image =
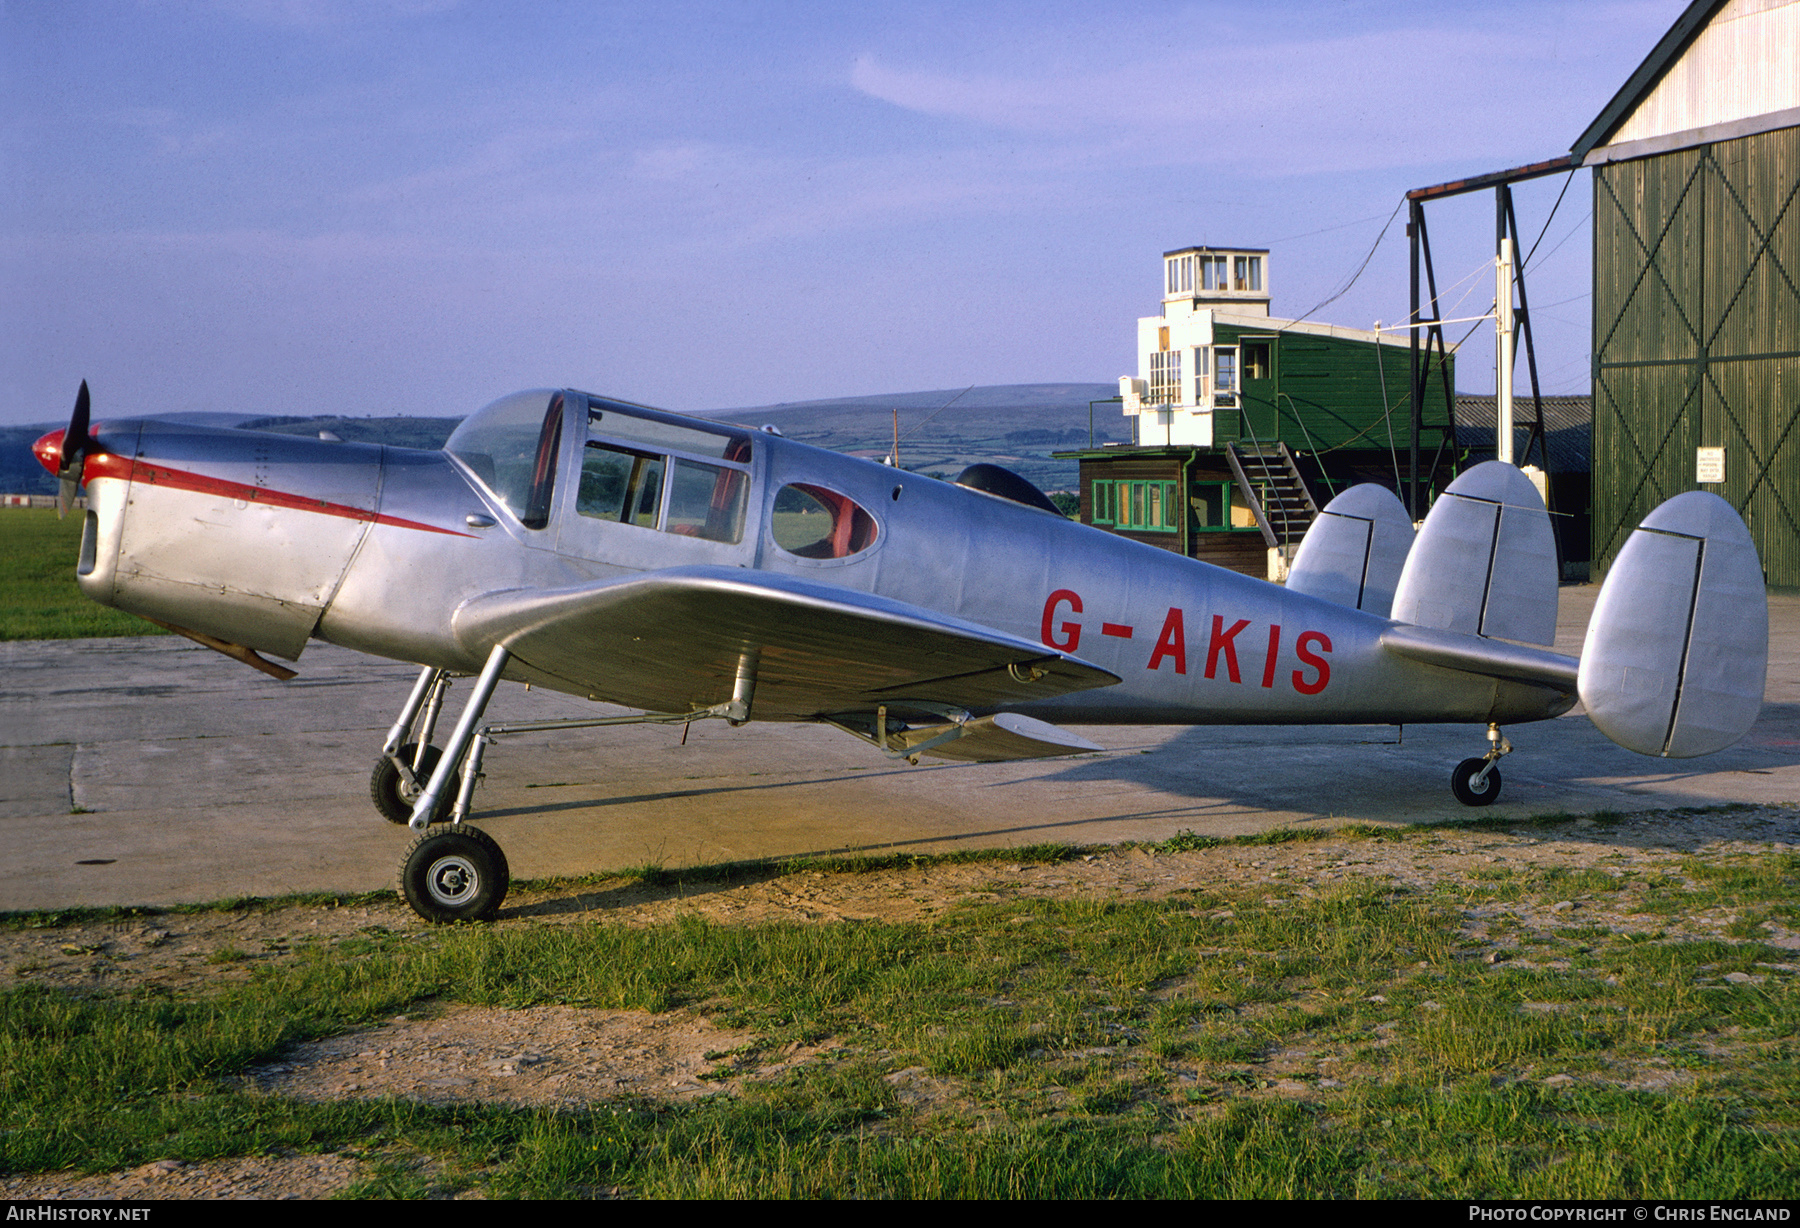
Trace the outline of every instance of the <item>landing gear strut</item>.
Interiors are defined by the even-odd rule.
[[[739,661],[731,701],[679,714],[663,713],[482,725],[485,710],[512,654],[505,646],[494,646],[451,735],[441,750],[430,743],[450,676],[432,667],[423,668],[401,713],[390,730],[370,784],[377,809],[392,822],[405,824],[419,834],[400,864],[398,886],[402,895],[427,921],[487,920],[495,915],[508,890],[510,873],[506,858],[491,836],[467,824],[473,790],[487,745],[502,735],[626,724],[684,724],[715,717],[737,726],[750,719],[755,687],[757,658],[748,652]]]
[[[376,761],[370,780],[371,798],[376,808],[388,821],[398,825],[407,824],[415,804],[441,757],[441,751],[435,746],[408,743],[394,755],[384,755]],[[430,820],[434,823],[448,822],[450,807],[441,802]]]
[[[1502,780],[1497,764],[1500,758],[1512,752],[1513,748],[1496,724],[1489,723],[1487,735],[1492,748],[1483,757],[1464,759],[1453,771],[1451,779],[1452,792],[1459,801],[1468,806],[1483,806],[1491,804],[1500,796]]]
[[[391,728],[371,775],[370,794],[377,811],[391,823],[406,824],[443,754],[431,741],[450,678],[444,671],[426,666],[421,672],[403,710]],[[448,807],[439,806],[431,821],[440,822],[449,819]]]

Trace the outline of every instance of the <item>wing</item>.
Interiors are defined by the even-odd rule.
[[[495,643],[506,643],[515,658],[507,673],[567,691],[654,712],[681,713],[730,701],[740,661],[753,657],[756,674],[753,714],[757,719],[805,719],[831,713],[872,710],[877,706],[970,709],[990,709],[1118,683],[1118,676],[1038,643],[911,605],[827,584],[741,568],[692,567],[556,590],[508,590],[473,599],[459,609],[453,621],[458,640],[476,656]]]

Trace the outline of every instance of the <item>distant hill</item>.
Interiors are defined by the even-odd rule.
[[[1089,445],[1089,402],[1117,396],[1114,384],[1007,385],[935,390],[705,411],[699,416],[773,425],[785,436],[837,451],[880,459],[892,451],[894,414],[899,413],[901,462],[905,469],[953,477],[967,465],[983,460],[1012,468],[1045,490],[1074,489],[1077,475],[1074,462],[1052,460],[1050,453]],[[326,430],[346,441],[431,449],[440,448],[460,418],[208,415],[168,415],[217,426],[309,437]],[[0,493],[55,493],[55,480],[38,465],[28,448],[35,439],[64,423],[0,428]],[[1129,441],[1131,428],[1116,403],[1093,405],[1094,443]]]
[[[778,404],[708,412],[707,416],[774,425],[786,436],[832,450],[879,459],[893,451],[894,415],[899,417],[901,463],[906,469],[954,477],[966,465],[980,461],[1005,465],[1047,490],[1074,489],[1077,477],[1076,463],[1051,459],[1050,452],[1089,446],[1090,402],[1117,397],[1116,385],[1083,383],[985,386]],[[1130,441],[1130,426],[1116,403],[1092,405],[1093,443]]]
[[[457,417],[441,418],[390,417],[370,418],[331,416],[309,417],[272,417],[249,420],[240,424],[240,429],[291,435],[317,436],[321,432],[330,432],[343,441],[433,450],[440,449],[462,419]]]
[[[14,427],[0,427],[0,493],[15,494],[54,494],[57,490],[57,481],[43,469],[30,449],[31,444],[47,432],[65,426],[65,422],[53,426],[45,424]]]

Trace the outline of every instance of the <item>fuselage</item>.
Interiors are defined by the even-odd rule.
[[[1024,707],[1037,717],[1079,723],[1517,722],[1555,716],[1571,704],[1567,693],[1411,661],[1381,647],[1386,620],[1150,547],[1009,500],[739,426],[704,422],[565,391],[509,397],[471,417],[442,453],[143,421],[99,425],[86,469],[89,503],[78,581],[93,600],[293,660],[311,638],[442,669],[477,671],[489,646],[459,640],[453,622],[462,603],[505,589],[557,589],[696,564],[780,573],[889,598],[1042,643],[1119,675],[1121,683]],[[608,698],[601,662],[591,676],[551,681],[572,693]]]

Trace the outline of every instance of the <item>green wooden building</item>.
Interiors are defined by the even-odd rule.
[[[1250,574],[1278,577],[1317,509],[1346,486],[1371,480],[1400,492],[1410,443],[1410,356],[1407,337],[1271,317],[1267,249],[1195,246],[1165,253],[1162,314],[1138,321],[1139,376],[1121,378],[1121,408],[1133,422],[1134,443],[1058,454],[1079,459],[1082,522]],[[1447,364],[1428,386],[1419,443],[1423,478],[1434,491],[1449,481],[1457,456],[1453,407],[1454,367]]]

